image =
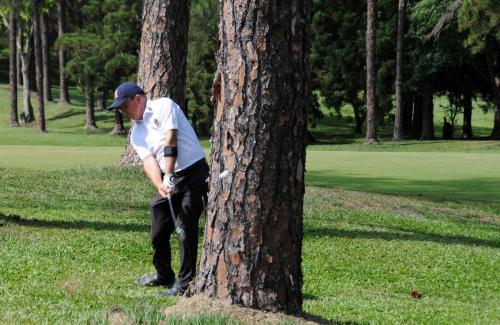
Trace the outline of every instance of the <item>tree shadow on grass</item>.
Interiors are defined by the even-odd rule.
[[[59,221],[49,220],[27,219],[17,215],[7,215],[0,213],[0,221],[7,223],[5,224],[11,223],[23,226],[46,228],[73,229],[90,229],[98,231],[111,231],[134,232],[148,232],[150,229],[149,225],[141,224],[129,224],[111,223],[92,221],[85,220],[71,221],[67,221],[57,220]]]
[[[423,232],[421,231],[407,230],[406,232],[400,231],[377,231],[355,230],[349,230],[333,228],[306,228],[304,231],[304,237],[336,237],[354,239],[380,239],[390,241],[394,240],[407,241],[422,241],[433,242],[450,245],[456,245],[479,246],[495,248],[500,248],[500,240],[492,240],[463,236],[454,236]]]

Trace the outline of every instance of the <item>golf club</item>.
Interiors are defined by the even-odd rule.
[[[184,229],[182,228],[180,223],[178,222],[174,212],[173,206],[171,200],[171,195],[169,194],[168,193],[167,197],[169,205],[170,211],[171,216],[174,223],[175,231],[178,235],[180,240],[183,241],[186,239],[186,234]]]

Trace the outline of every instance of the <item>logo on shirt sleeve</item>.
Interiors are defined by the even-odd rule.
[[[154,118],[153,124],[154,122],[155,127],[160,127],[160,124],[157,118]]]

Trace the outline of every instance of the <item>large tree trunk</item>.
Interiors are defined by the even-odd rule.
[[[123,117],[120,111],[119,110],[115,110],[115,125],[113,129],[110,134],[113,135],[125,135],[127,134],[123,124]]]
[[[97,128],[96,123],[94,105],[94,92],[91,81],[90,79],[87,79],[85,85],[85,91],[86,113],[86,121],[85,128],[88,129],[93,129]]]
[[[32,0],[32,10],[34,35],[35,61],[36,76],[36,80],[38,99],[38,128],[39,132],[46,132],[45,119],[44,103],[43,80],[42,52],[41,43],[41,36],[40,15],[39,0]]]
[[[186,81],[187,43],[189,17],[189,2],[182,0],[174,0],[166,2],[158,0],[144,0],[141,48],[139,59],[138,85],[143,88],[149,98],[168,97],[175,101],[182,108],[187,118]],[[136,165],[140,162],[131,145],[129,140],[126,149],[117,165]]]
[[[376,99],[376,74],[375,59],[377,16],[376,0],[367,0],[367,21],[366,44],[366,66],[367,74],[366,97],[367,105],[366,128],[365,144],[370,144],[379,143],[377,132],[377,124]]]
[[[33,108],[31,104],[30,93],[30,88],[29,67],[30,63],[32,54],[30,48],[28,48],[28,53],[21,54],[21,66],[23,85],[23,112],[21,118],[21,123],[29,123],[35,120],[34,115]]]
[[[431,89],[427,84],[424,88],[424,95],[422,109],[422,131],[420,139],[423,140],[431,140],[435,138],[434,132],[433,113],[433,94]]]
[[[472,139],[473,135],[471,117],[472,119],[472,97],[470,92],[466,92],[464,95],[464,102],[463,123],[461,137],[464,139]]]
[[[19,126],[17,104],[18,104],[17,97],[17,49],[16,45],[17,31],[17,14],[16,9],[14,4],[10,6],[9,31],[9,71],[10,93],[10,111],[9,126]]]
[[[301,256],[303,229],[303,203],[307,108],[307,34],[311,5],[309,0],[288,1],[222,0],[220,10],[220,46],[217,58],[218,68],[221,73],[221,87],[213,126],[209,199],[204,241],[199,273],[191,290],[240,305],[273,311],[280,310],[293,313],[301,311],[303,297],[301,290],[302,285]],[[217,176],[224,170],[231,171],[230,177],[220,180]]]
[[[399,0],[398,9],[398,19],[397,42],[396,78],[395,90],[396,96],[396,109],[394,126],[393,139],[396,140],[400,140],[404,139],[407,132],[405,128],[405,111],[403,93],[403,71],[404,49],[404,44],[406,5],[406,0]]]
[[[41,36],[42,50],[43,72],[43,85],[44,97],[45,101],[53,101],[53,98],[51,90],[50,71],[50,46],[48,40],[48,19],[47,14],[41,14],[40,19],[41,17]]]
[[[59,47],[58,53],[59,61],[59,85],[60,89],[59,100],[59,105],[64,106],[70,104],[67,82],[65,75],[65,52],[63,47]],[[60,37],[64,35],[65,23],[65,0],[58,0],[58,36]]]

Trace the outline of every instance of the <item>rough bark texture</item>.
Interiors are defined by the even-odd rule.
[[[41,40],[42,46],[43,80],[43,85],[44,97],[45,101],[53,101],[52,90],[51,92],[50,69],[50,46],[48,40],[48,19],[47,14],[43,14],[40,16],[41,20]]]
[[[23,35],[22,31],[25,27],[21,19],[19,21],[19,41],[17,44],[17,48],[20,54],[21,68],[22,81],[23,87],[23,113],[20,114],[20,123],[29,123],[35,120],[34,115],[33,108],[31,104],[30,93],[30,83],[29,70],[30,64],[32,57],[32,48],[31,44],[30,39],[32,35],[32,28],[31,26],[29,35]]]
[[[86,121],[85,128],[88,129],[93,129],[97,128],[96,123],[95,117],[94,100],[94,91],[90,80],[87,80],[85,86],[85,91],[86,113]]]
[[[10,93],[10,111],[9,126],[19,126],[17,104],[18,106],[17,95],[17,50],[16,46],[17,30],[17,22],[15,6],[13,4],[10,9],[9,28],[9,71]]]
[[[102,90],[97,90],[97,98],[96,102],[97,110],[101,111],[106,109],[106,105],[105,92]]]
[[[189,16],[189,2],[181,0],[164,1],[156,0],[144,0],[141,48],[139,62],[138,83],[145,91],[149,98],[169,97],[178,104],[187,116],[186,105],[186,91],[185,87],[187,55],[187,43]]]
[[[210,189],[204,241],[199,273],[190,292],[199,292],[239,305],[274,311],[300,312],[302,304],[302,286],[301,255],[303,231],[303,203],[307,108],[307,48],[311,1],[307,0],[288,1],[222,0],[220,8],[221,20],[219,30],[220,47],[217,57],[218,69],[222,74],[212,134]],[[221,180],[217,176],[224,170],[230,170],[230,176]]]
[[[41,41],[40,11],[39,4],[39,0],[33,0],[32,3],[33,30],[35,54],[35,60],[36,80],[38,99],[38,128],[39,132],[46,132],[45,120],[44,103],[43,80],[42,52]]]
[[[65,76],[65,52],[63,47],[59,47],[58,53],[59,63],[59,85],[60,89],[59,98],[59,105],[67,105],[70,103],[66,77]],[[58,36],[60,37],[64,34],[65,24],[65,0],[58,0]]]
[[[113,129],[110,134],[113,135],[125,135],[127,134],[123,123],[123,117],[119,110],[115,110],[115,125]]]
[[[424,94],[422,106],[422,131],[420,139],[423,140],[430,140],[435,138],[434,130],[433,113],[433,94],[431,89],[427,84],[424,88]]]
[[[376,38],[377,18],[376,0],[367,0],[367,22],[366,45],[366,63],[367,75],[366,96],[367,104],[366,127],[366,131],[365,144],[370,144],[379,143],[377,132],[377,124],[376,99],[376,78],[375,55]]]
[[[394,126],[393,137],[394,140],[401,140],[405,138],[406,131],[405,128],[405,111],[403,93],[403,70],[404,48],[404,42],[406,7],[406,0],[399,0],[398,9],[398,19],[397,42],[396,78],[395,88],[396,98],[396,109]]]
[[[145,0],[143,9],[141,47],[139,59],[138,85],[143,88],[149,98],[169,97],[177,103],[187,116],[186,81],[187,43],[189,18],[189,1],[179,0],[164,1],[156,0]],[[140,161],[132,147],[129,139],[127,147],[118,164],[122,166],[126,165],[133,166],[140,164]]]
[[[463,123],[461,137],[464,139],[472,139],[473,135],[472,128],[472,123],[471,119],[472,117],[472,97],[470,93],[465,93],[464,96],[464,102]]]

